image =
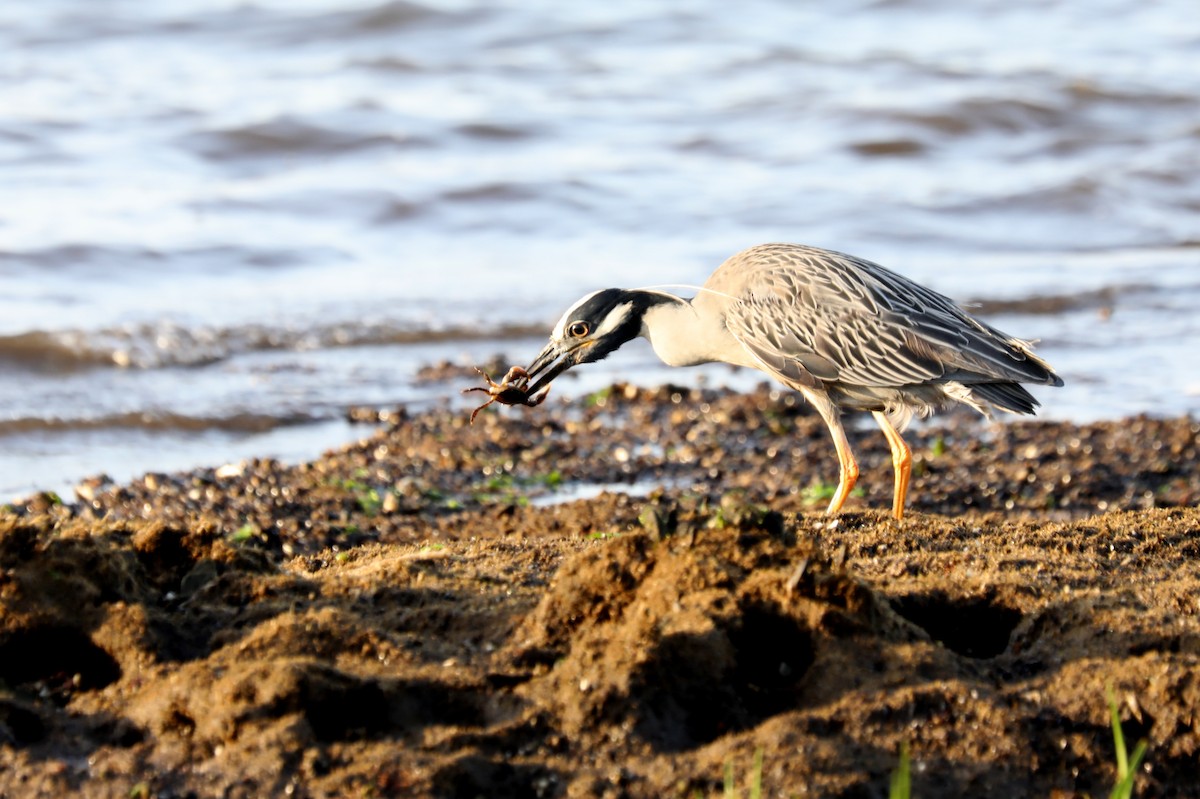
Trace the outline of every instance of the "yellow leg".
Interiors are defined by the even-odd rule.
[[[819,413],[826,424],[833,439],[839,462],[839,482],[834,495],[826,511],[827,515],[838,514],[853,488],[859,476],[859,467],[850,448],[849,442],[839,418],[839,412],[825,394],[817,394],[802,387],[800,390]]]
[[[859,476],[859,468],[839,423],[835,436],[835,445],[838,451],[840,470],[838,487],[826,511],[828,515],[837,514],[853,489]]]
[[[912,455],[910,449],[900,434],[881,411],[874,411],[873,415],[880,426],[889,443],[891,449],[895,478],[893,504],[893,516],[898,520],[902,519],[911,472]]]

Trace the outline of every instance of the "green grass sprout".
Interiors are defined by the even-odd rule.
[[[763,794],[762,785],[762,779],[764,751],[761,747],[755,750],[751,775],[750,791],[749,795],[750,799],[762,799]],[[724,799],[738,799],[739,793],[736,787],[733,761],[731,756],[726,762],[724,768],[723,795]]]
[[[1106,687],[1106,694],[1109,710],[1117,763],[1117,781],[1110,795],[1110,799],[1131,799],[1138,769],[1146,752],[1148,744],[1144,739],[1138,742],[1131,757],[1127,749],[1120,721],[1118,705],[1112,685],[1110,682]]]
[[[890,782],[889,799],[911,799],[911,761],[908,741],[903,741],[900,747],[900,759],[896,769],[893,773]]]

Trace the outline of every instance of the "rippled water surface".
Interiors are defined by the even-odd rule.
[[[1168,414],[1200,411],[1200,87],[1200,31],[1193,0],[1091,2],[896,0],[827,6],[783,2],[711,3],[396,2],[175,0],[162,2],[54,0],[0,8],[0,499],[106,471],[115,478],[263,454],[299,459],[359,434],[341,421],[348,405],[459,402],[457,386],[417,381],[417,367],[444,358],[468,364],[500,352],[525,363],[567,303],[597,286],[701,282],[724,257],[755,242],[796,241],[862,254],[983,309],[1000,328],[1033,339],[1069,385],[1039,392],[1047,416],[1082,420],[1141,412]],[[649,383],[695,379],[747,386],[760,378],[720,367],[669,373],[644,346],[632,346],[564,388],[579,392],[619,377]]]

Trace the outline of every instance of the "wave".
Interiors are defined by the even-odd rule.
[[[207,159],[216,162],[278,157],[339,155],[370,148],[387,147],[407,148],[425,141],[418,139],[409,139],[390,134],[349,131],[285,116],[264,122],[231,128],[189,133],[180,138],[181,144]]]
[[[243,353],[285,350],[304,351],[365,346],[416,345],[441,342],[507,340],[545,336],[545,325],[502,324],[491,327],[449,326],[437,329],[402,327],[394,324],[349,322],[294,329],[251,324],[222,328],[191,328],[164,322],[90,331],[81,330],[29,331],[0,337],[0,364],[39,373],[61,373],[101,368],[155,369],[177,367],[203,367]]]
[[[91,417],[70,418],[52,417],[28,417],[0,420],[0,437],[25,434],[79,432],[109,430],[196,433],[214,431],[243,434],[264,433],[281,427],[308,424],[326,420],[322,417],[295,413],[284,416],[253,413],[241,413],[223,417],[191,416],[168,411],[134,411]]]
[[[131,273],[161,271],[168,266],[177,272],[211,272],[217,269],[225,270],[290,268],[340,258],[340,252],[331,247],[316,247],[298,248],[219,245],[174,249],[158,249],[133,245],[115,246],[70,243],[22,250],[0,249],[0,267],[19,275],[43,276],[47,271],[72,272],[74,277],[87,276],[99,279],[110,277],[128,278]],[[200,211],[215,207],[239,207],[230,200],[223,204],[195,205]]]
[[[976,299],[964,304],[974,312],[984,316],[999,315],[1056,315],[1071,312],[1111,309],[1120,299],[1127,300],[1136,294],[1145,294],[1157,290],[1154,286],[1143,284],[1130,284],[1121,286],[1108,286],[1097,289],[1063,294],[1046,294],[1006,299]]]
[[[306,32],[308,41],[314,36],[329,38],[357,37],[366,34],[375,35],[393,33],[410,29],[416,25],[437,22],[451,22],[465,16],[465,12],[457,12],[436,8],[434,4],[424,4],[409,2],[405,0],[389,0],[385,2],[347,11],[337,11],[302,20],[307,23],[300,33]]]

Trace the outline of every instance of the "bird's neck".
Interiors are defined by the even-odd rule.
[[[648,340],[658,357],[669,366],[687,366],[728,359],[725,355],[733,341],[721,320],[699,313],[690,301],[681,300],[677,302],[657,303],[646,309],[643,315],[640,335]]]

